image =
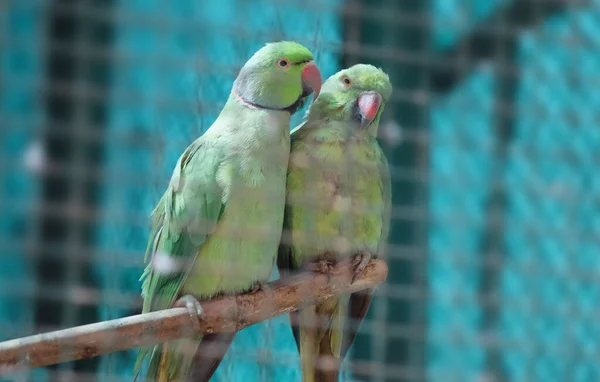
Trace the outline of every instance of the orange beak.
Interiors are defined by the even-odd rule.
[[[312,62],[307,63],[301,73],[303,84],[303,95],[307,96],[314,91],[314,97],[313,102],[318,96],[320,92],[322,84],[322,78],[319,70],[317,66]]]

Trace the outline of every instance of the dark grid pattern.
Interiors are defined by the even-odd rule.
[[[394,95],[380,134],[392,169],[394,200],[388,283],[381,289],[353,350],[356,379],[458,381],[596,380],[600,371],[596,365],[600,339],[594,324],[598,266],[597,152],[600,147],[595,80],[600,67],[597,57],[600,5],[596,0],[577,6],[550,0],[463,2],[446,0],[310,1],[287,0],[250,2],[237,0],[198,2],[52,1],[4,1],[0,6],[0,213],[0,330],[3,339],[135,313],[139,310],[139,273],[148,232],[147,215],[160,195],[178,154],[213,121],[242,62],[266,40],[297,39],[312,49],[325,76],[356,62],[369,62],[383,67],[394,81]],[[283,317],[241,332],[216,379],[235,380],[242,375],[259,380],[298,379],[297,357]],[[24,379],[43,380],[51,376],[128,381],[135,351],[22,375]]]

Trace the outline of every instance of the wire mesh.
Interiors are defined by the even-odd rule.
[[[4,0],[0,6],[0,341],[140,313],[143,254],[150,231],[148,216],[165,189],[179,154],[211,125],[227,99],[233,81],[244,62],[267,41],[296,40],[311,49],[324,77],[359,62],[371,63],[387,71],[395,89],[383,116],[378,136],[390,165],[392,184],[392,221],[386,260],[390,269],[387,281],[378,290],[343,370],[342,380],[403,381],[590,381],[600,379],[596,301],[600,298],[597,213],[600,182],[596,169],[600,139],[597,87],[600,3],[550,0],[457,1],[443,0],[325,0],[195,1]],[[282,316],[240,331],[212,380],[300,381],[299,357],[287,317]],[[10,375],[5,380],[33,381],[68,380],[112,381],[131,380],[137,349]],[[305,108],[292,117],[292,128],[301,121]]]

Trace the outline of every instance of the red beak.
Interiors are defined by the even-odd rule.
[[[363,128],[369,126],[376,116],[379,110],[380,106],[382,102],[382,98],[379,93],[375,92],[364,92],[359,95],[358,100],[358,107],[360,112],[361,118],[361,125]]]
[[[304,92],[302,93],[308,95],[312,92],[314,92],[314,97],[313,102],[318,96],[320,92],[322,84],[322,78],[319,70],[317,66],[312,62],[307,63],[301,73],[303,84]]]

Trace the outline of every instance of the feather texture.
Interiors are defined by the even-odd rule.
[[[358,65],[334,75],[324,83],[322,93],[309,110],[303,124],[292,131],[290,159],[288,169],[284,230],[278,256],[278,267],[283,275],[305,268],[309,263],[325,259],[336,260],[359,254],[382,255],[389,230],[391,201],[391,186],[387,161],[376,139],[377,130],[384,104],[391,95],[391,86],[385,72],[368,65]],[[372,296],[371,290],[337,297],[290,314],[293,332],[299,349],[304,382],[338,381],[340,364],[345,358],[358,330],[356,322],[362,322],[368,310]],[[373,121],[365,125],[360,114],[358,98],[365,92],[377,92],[383,101]],[[349,85],[340,80],[350,76],[353,84]]]
[[[284,72],[275,65],[279,58],[285,55],[308,62],[313,57],[307,49],[295,43],[282,42],[268,45],[256,53],[243,67],[234,86],[245,98],[232,91],[226,105],[213,125],[187,148],[177,162],[167,189],[152,214],[153,229],[146,257],[152,256],[142,276],[143,282],[144,312],[170,308],[181,295],[189,294],[202,299],[210,299],[223,294],[238,294],[249,290],[258,283],[266,282],[272,272],[281,233],[285,198],[285,181],[289,150],[289,111],[277,109],[282,95],[294,101],[304,94],[301,75],[303,63]],[[232,335],[185,338],[141,350],[135,368],[137,375],[145,358],[150,357],[147,380],[165,382],[184,380],[193,374],[194,380],[207,381],[215,371],[233,338]],[[212,350],[219,341],[225,346],[215,358],[203,353]],[[274,74],[278,79],[276,88],[264,81]],[[260,103],[261,107],[249,107],[251,103]],[[193,367],[194,361],[203,363]]]

